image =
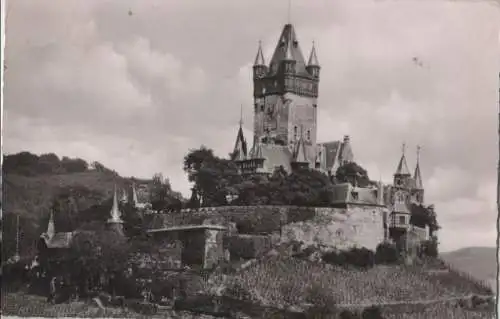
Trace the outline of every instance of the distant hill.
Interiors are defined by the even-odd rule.
[[[497,273],[496,254],[496,247],[467,247],[455,251],[443,253],[441,254],[441,258],[459,269],[468,273],[480,280],[484,280],[491,284],[492,288],[496,290],[496,277]]]

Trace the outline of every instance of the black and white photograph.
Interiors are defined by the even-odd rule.
[[[6,0],[2,1],[1,218],[1,315],[6,318],[106,318],[461,319],[497,319],[498,255],[500,196],[500,0]]]

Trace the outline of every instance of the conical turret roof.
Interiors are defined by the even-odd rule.
[[[319,66],[319,62],[316,53],[316,51],[314,41],[313,43],[312,49],[311,51],[308,62],[308,66],[314,66],[318,67]]]
[[[115,186],[114,190],[112,207],[110,213],[110,218],[108,219],[108,223],[120,223],[122,222],[121,217],[121,212],[119,211],[117,195],[116,186]]]
[[[411,176],[411,174],[408,168],[408,167],[404,153],[402,155],[398,165],[396,171],[395,175],[407,175]]]
[[[254,62],[254,66],[264,66],[266,65],[265,62],[262,50],[261,42],[259,41],[258,51]]]
[[[413,177],[415,184],[415,188],[419,189],[423,189],[423,183],[421,175],[419,160],[420,154],[420,147],[417,147],[417,163],[415,168],[414,177]]]

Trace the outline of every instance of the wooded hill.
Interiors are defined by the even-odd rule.
[[[16,216],[20,215],[20,249],[22,254],[31,255],[35,249],[34,241],[46,227],[50,210],[55,210],[56,231],[70,231],[93,219],[105,218],[105,216],[95,216],[88,211],[105,213],[109,212],[110,202],[115,186],[120,190],[125,189],[131,190],[132,183],[139,184],[152,184],[153,180],[139,179],[122,177],[116,172],[97,162],[89,164],[85,160],[77,158],[59,157],[52,153],[39,156],[28,152],[21,153],[5,156],[3,166],[2,206],[3,216],[2,254],[6,259],[15,252]],[[175,196],[180,197],[177,192]]]

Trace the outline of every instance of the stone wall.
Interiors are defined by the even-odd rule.
[[[224,259],[225,254],[223,242],[223,232],[219,230],[209,229],[205,229],[205,245],[204,268],[210,268],[217,264]]]
[[[383,208],[377,207],[355,206],[344,209],[336,208],[316,208],[316,214],[311,220],[300,222],[291,223],[283,227],[282,231],[281,242],[297,241],[302,242],[306,245],[316,245],[326,247],[335,247],[339,249],[348,249],[354,247],[364,247],[374,251],[379,243],[383,241],[384,237],[383,218]]]
[[[219,207],[211,207],[196,209],[183,209],[180,213],[166,214],[155,214],[145,217],[150,229],[186,225],[217,224],[233,229],[236,227],[243,228],[247,228],[248,224],[252,224],[254,229],[250,230],[239,231],[239,233],[257,234],[264,234],[279,231],[283,224],[311,219],[315,214],[316,208],[312,207],[282,206],[223,206]]]
[[[374,250],[377,244],[383,241],[384,236],[383,219],[384,207],[356,205],[345,208],[326,208],[287,206],[229,206],[182,210],[180,213],[156,217],[156,223],[154,228],[168,227],[181,225],[206,224],[217,224],[225,226],[240,234],[261,235],[282,232],[281,242],[287,242],[293,240],[298,240],[310,244],[314,243],[326,246],[350,247],[355,246],[365,247]]]

